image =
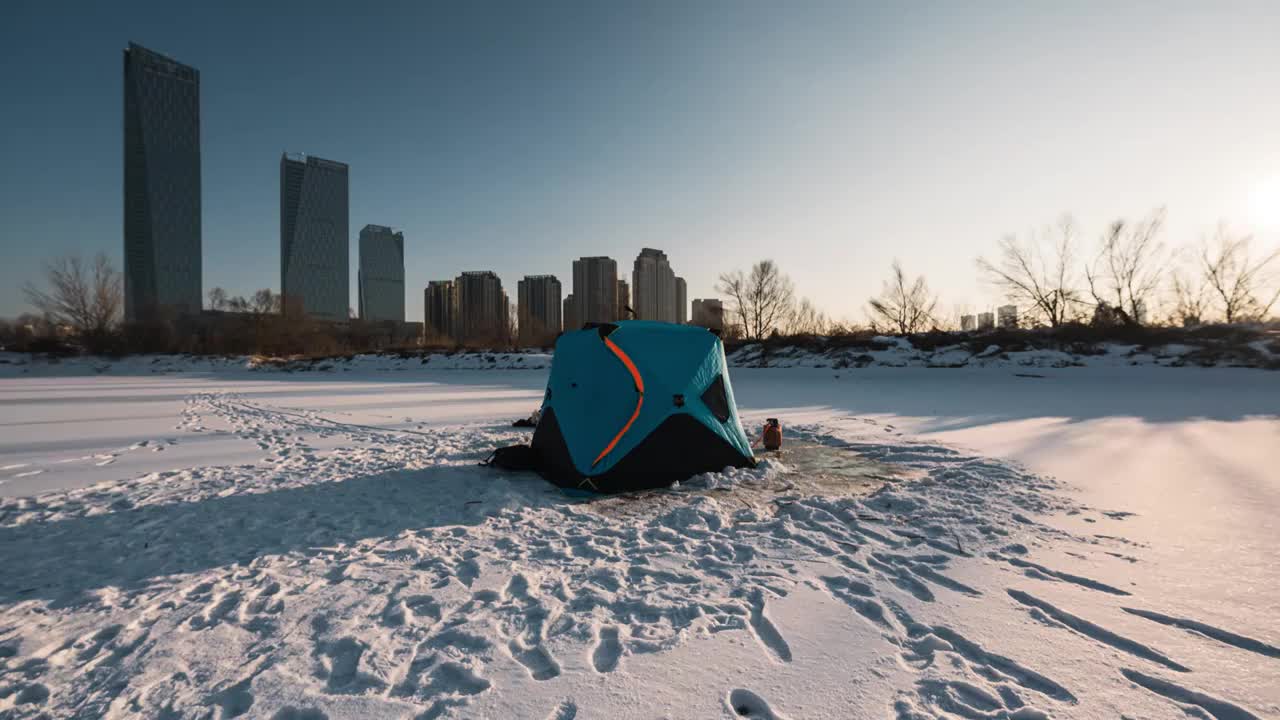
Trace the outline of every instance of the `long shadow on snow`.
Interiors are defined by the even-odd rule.
[[[735,397],[740,410],[750,412],[760,407],[785,418],[788,410],[798,412],[821,409],[845,411],[855,415],[883,414],[928,419],[912,429],[921,432],[942,432],[1026,419],[1053,418],[1073,423],[1108,418],[1135,418],[1147,423],[1179,422],[1194,419],[1236,421],[1251,417],[1280,417],[1274,389],[1280,379],[1273,371],[1244,369],[1156,368],[955,368],[769,369],[736,368],[732,370]]]
[[[12,603],[41,597],[57,605],[75,605],[88,600],[85,592],[109,586],[128,591],[143,588],[166,576],[249,562],[262,555],[296,552],[315,556],[334,546],[396,535],[404,531],[478,524],[513,501],[525,505],[571,501],[533,474],[499,475],[478,467],[447,466],[408,471],[395,471],[336,482],[320,482],[262,493],[247,493],[163,505],[113,508],[113,512],[50,522],[0,527],[0,557],[5,558],[0,576],[0,603]]]

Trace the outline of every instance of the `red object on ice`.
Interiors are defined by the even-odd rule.
[[[762,444],[766,450],[773,451],[780,449],[782,442],[782,431],[779,421],[775,418],[769,418],[765,424],[762,433]]]

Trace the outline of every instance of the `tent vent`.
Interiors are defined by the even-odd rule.
[[[730,418],[730,412],[728,400],[722,375],[718,375],[700,397],[702,401],[717,419],[721,422],[727,422]]]

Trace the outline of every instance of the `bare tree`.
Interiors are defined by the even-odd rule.
[[[795,304],[786,321],[785,332],[792,335],[824,335],[828,333],[831,323],[827,315],[819,310],[808,298],[804,298]]]
[[[1125,325],[1142,324],[1159,288],[1159,283],[1166,264],[1164,246],[1158,240],[1165,218],[1164,207],[1154,211],[1147,219],[1131,224],[1122,219],[1114,221],[1103,236],[1100,250],[1092,265],[1085,270],[1090,292],[1099,308],[1106,307],[1106,314],[1114,314]]]
[[[220,287],[213,287],[208,293],[209,309],[216,311],[221,311],[226,310],[228,301],[228,296],[225,290]]]
[[[1275,287],[1276,279],[1271,273],[1271,264],[1280,257],[1280,248],[1255,261],[1250,258],[1251,236],[1233,234],[1225,224],[1219,225],[1212,241],[1207,241],[1202,245],[1201,256],[1202,272],[1210,293],[1221,306],[1226,323],[1264,319],[1280,297],[1280,287]]]
[[[789,277],[782,273],[773,260],[762,260],[753,265],[748,275],[739,270],[721,275],[717,284],[717,291],[729,296],[731,304],[730,310],[741,324],[743,336],[748,339],[761,339],[780,327],[790,315],[794,301],[794,286]]]
[[[981,257],[977,260],[978,268],[988,281],[1003,290],[1010,301],[1030,308],[1030,314],[1041,316],[1050,326],[1056,327],[1077,317],[1081,298],[1073,270],[1077,240],[1074,222],[1070,216],[1063,216],[1055,227],[1046,229],[1038,239],[1033,238],[1022,244],[1014,234],[1002,238],[999,244],[1000,258],[998,264]]]
[[[910,285],[900,264],[896,259],[892,265],[892,274],[890,279],[884,283],[880,296],[869,300],[873,330],[887,329],[903,335],[926,330],[934,321],[933,316],[938,300],[931,293],[923,276],[918,277]]]
[[[104,254],[99,254],[88,268],[79,256],[69,256],[46,264],[45,273],[48,290],[41,289],[30,283],[24,285],[24,292],[29,302],[56,324],[70,327],[77,336],[90,340],[105,338],[114,330],[120,319],[123,300],[121,277]]]
[[[249,305],[250,311],[257,315],[263,315],[280,312],[280,296],[274,293],[268,288],[257,290],[253,295]]]

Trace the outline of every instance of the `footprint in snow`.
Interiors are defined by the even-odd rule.
[[[736,716],[756,720],[788,720],[785,716],[775,713],[765,700],[755,693],[745,689],[738,688],[731,691],[726,698],[726,704]]]
[[[772,656],[783,662],[791,662],[792,658],[790,647],[781,633],[765,613],[765,599],[762,591],[757,588],[752,591],[749,598],[750,608],[749,623],[751,630],[756,637]]]
[[[600,629],[599,641],[592,655],[593,666],[598,673],[612,672],[618,665],[622,649],[619,639],[619,632],[617,628],[611,626]]]
[[[530,648],[524,648],[515,639],[508,643],[508,648],[513,658],[523,665],[534,680],[543,681],[551,679],[560,675],[561,671],[559,664],[549,652],[540,644]]]
[[[565,699],[554,708],[547,718],[547,720],[574,720],[577,716],[577,706],[572,699]]]

